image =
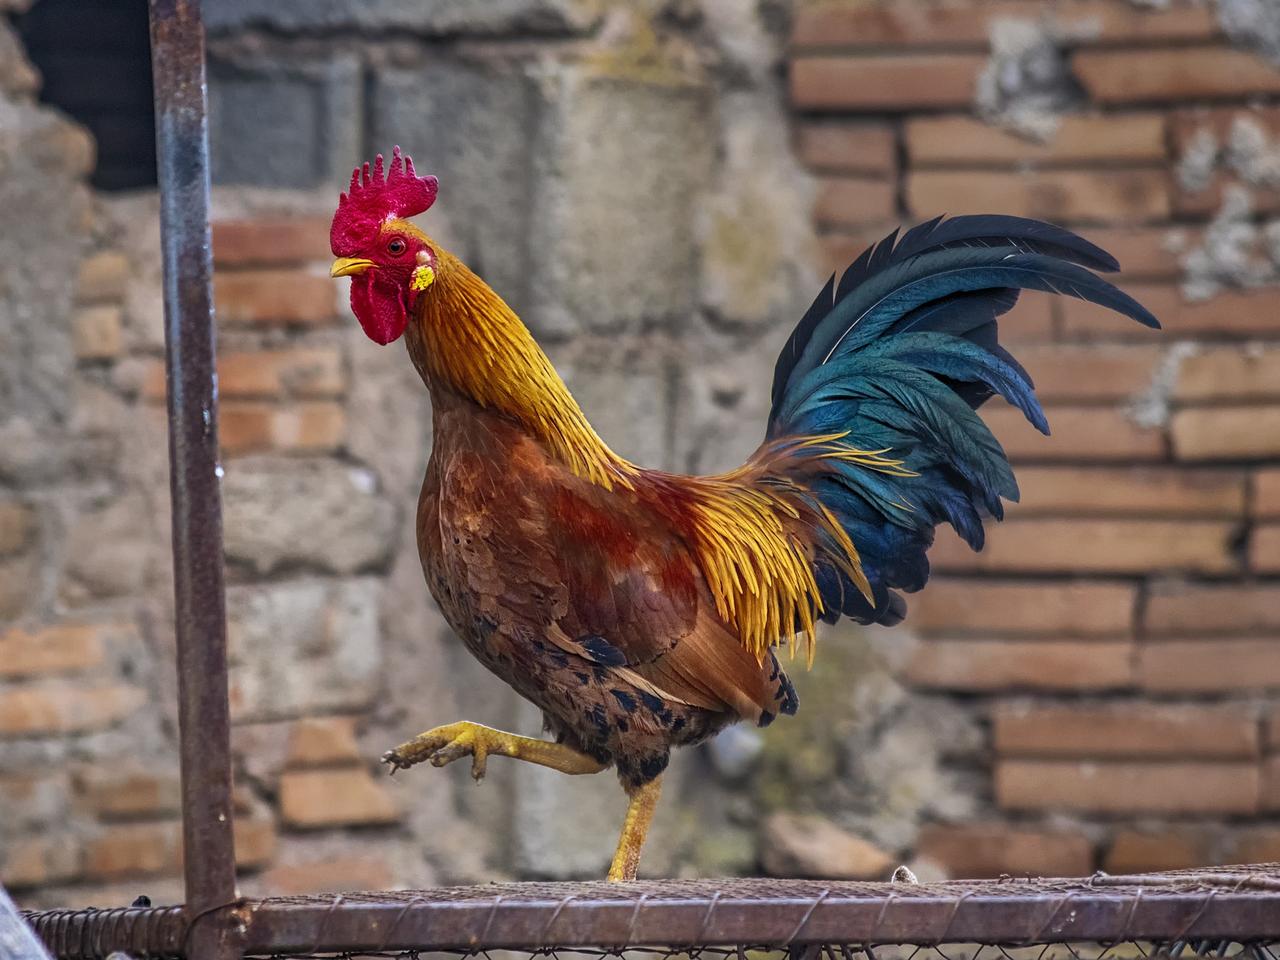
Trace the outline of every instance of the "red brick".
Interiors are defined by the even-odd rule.
[[[916,845],[916,855],[944,866],[950,878],[980,879],[1004,876],[1084,876],[1093,871],[1093,847],[1089,839],[1080,833],[1012,826],[1002,823],[953,825],[928,824],[921,829]]]
[[[1280,457],[1280,404],[1268,406],[1259,405],[1180,410],[1174,414],[1171,423],[1171,434],[1174,452],[1178,459],[1190,461],[1259,459]]]
[[[1136,679],[1143,689],[1158,692],[1196,693],[1220,693],[1264,690],[1280,688],[1280,639],[1215,639],[1211,640],[1177,640],[1139,645]]]
[[[1196,106],[1175,110],[1169,117],[1170,138],[1175,153],[1180,154],[1184,152],[1206,132],[1212,135],[1217,142],[1226,145],[1238,121],[1247,120],[1273,136],[1280,132],[1280,110],[1273,106],[1262,106],[1254,104],[1234,104],[1228,106],[1212,107]]]
[[[234,849],[236,866],[242,870],[260,869],[269,864],[275,857],[278,844],[278,836],[274,822],[268,818],[237,818],[234,824]]]
[[[120,307],[107,305],[81,307],[75,313],[72,320],[72,337],[76,358],[82,360],[107,360],[116,358],[121,353],[123,346],[123,315]]]
[[[345,412],[339,404],[316,401],[283,406],[245,401],[234,401],[222,404],[219,429],[222,451],[231,455],[264,450],[307,451],[332,450],[340,446],[344,438],[346,425]]]
[[[793,59],[790,65],[790,90],[793,104],[802,110],[895,111],[919,108],[968,107],[973,97],[976,78],[987,62],[983,55],[939,53],[927,55],[909,54],[867,58],[820,56],[804,56]]]
[[[1209,348],[1185,358],[1179,365],[1175,396],[1179,401],[1233,400],[1280,400],[1280,348],[1261,349],[1240,347]]]
[[[212,225],[213,258],[218,266],[276,266],[328,260],[332,256],[329,245],[329,219],[320,217],[294,218],[273,217],[260,219],[215,221]]]
[[[1111,874],[1129,874],[1143,872],[1159,872],[1208,865],[1214,862],[1215,832],[1203,828],[1187,827],[1169,827],[1156,830],[1121,829],[1117,832],[1104,860],[1103,869]]]
[[[1101,518],[1015,520],[988,525],[986,547],[976,554],[948,529],[940,532],[930,557],[936,571],[1147,574],[1156,571],[1232,572],[1239,566],[1231,546],[1237,530],[1234,524],[1216,521]]]
[[[217,313],[220,321],[232,324],[292,325],[315,325],[333,323],[336,319],[336,287],[332,279],[300,270],[270,269],[245,271],[225,271],[214,275],[214,293]]]
[[[1252,514],[1256,517],[1266,519],[1280,519],[1280,468],[1268,468],[1256,471],[1253,476]]]
[[[0,802],[3,806],[5,827],[11,831],[39,828],[61,823],[66,820],[70,790],[69,778],[64,770],[54,769],[47,772],[0,775]]]
[[[1216,863],[1243,864],[1280,862],[1280,830],[1273,826],[1257,826],[1244,828],[1230,832],[1221,845],[1223,849]]]
[[[297,721],[291,728],[287,750],[287,765],[291,768],[319,767],[357,762],[360,758],[355,736],[353,719],[349,717],[315,717]]]
[[[1155,345],[1143,346],[1045,344],[1026,347],[1018,351],[1017,356],[1034,381],[1037,394],[1043,402],[1119,400],[1131,398],[1150,388],[1164,353],[1163,347]]]
[[[106,820],[122,820],[159,817],[179,814],[181,809],[180,784],[176,774],[161,774],[112,767],[88,771],[81,778],[81,788],[85,793],[88,803],[98,816]]]
[[[993,723],[995,748],[1000,755],[1031,757],[1113,758],[1118,757],[1151,758],[1159,757],[1245,759],[1257,756],[1260,750],[1260,730],[1256,711],[1245,707],[1189,704],[1157,704],[1130,701],[1091,705],[1004,706],[996,711]]]
[[[104,653],[101,635],[96,625],[77,623],[64,623],[34,629],[12,628],[0,634],[0,676],[17,677],[70,672],[89,669],[102,663]]]
[[[1130,584],[1089,581],[1010,581],[938,577],[931,580],[927,589],[909,600],[908,624],[911,629],[950,637],[972,635],[983,637],[1045,635],[1055,638],[1074,637],[1125,638],[1132,634],[1136,589]]]
[[[1164,169],[1153,167],[1106,170],[1060,170],[1025,172],[964,170],[926,170],[909,174],[907,181],[907,205],[914,217],[933,216],[944,212],[952,215],[989,213],[992,209],[1007,214],[1046,219],[1057,222],[1141,223],[1166,219],[1172,212],[1169,175]]]
[[[1021,466],[1016,472],[1022,498],[1009,514],[1020,518],[1043,515],[1143,517],[1148,516],[1226,518],[1243,516],[1245,509],[1245,473],[1236,470],[1160,467],[1053,467]]]
[[[181,823],[176,820],[157,823],[146,823],[112,826],[87,844],[85,858],[85,875],[92,880],[110,880],[177,873],[180,868],[182,845]]]
[[[1183,228],[1114,226],[1089,228],[1085,233],[1086,238],[1115,256],[1122,268],[1121,279],[1125,289],[1137,296],[1129,282],[1133,278],[1174,280],[1182,277],[1181,256],[1193,240]]]
[[[147,700],[146,692],[140,688],[116,684],[96,685],[78,685],[63,681],[0,689],[0,738],[7,737],[78,733],[106,729],[133,713]]]
[[[396,879],[386,858],[371,857],[335,856],[327,859],[276,865],[261,876],[262,885],[269,894],[279,896],[359,890],[380,890],[392,886]]]
[[[51,833],[41,836],[24,836],[11,838],[7,844],[0,867],[0,879],[9,889],[30,889],[73,880],[80,876],[82,851],[76,838],[63,834],[59,835]]]
[[[983,692],[1018,689],[1068,691],[1116,689],[1130,686],[1132,679],[1132,644],[1098,641],[1065,641],[1043,640],[1019,641],[945,640],[918,644],[913,650],[903,673],[904,679],[915,686],[932,689]]]
[[[375,781],[368,771],[362,768],[291,771],[283,774],[280,780],[280,804],[282,821],[290,826],[308,828],[351,825],[386,824],[395,822],[401,816],[397,806],[380,781]]]
[[[35,513],[29,505],[11,501],[0,501],[0,555],[9,555],[20,552],[30,543],[37,526]]]
[[[1051,429],[1050,437],[1043,436],[1028,423],[1020,411],[1002,402],[992,401],[982,408],[982,416],[1013,462],[1059,463],[1064,462],[1141,462],[1165,459],[1166,446],[1163,432],[1158,429],[1140,426],[1124,411],[1119,408],[1051,405],[1045,412]]]
[[[1173,199],[1175,216],[1186,219],[1211,220],[1223,208],[1228,188],[1234,185],[1242,185],[1241,177],[1232,172],[1220,169],[1211,172],[1207,185],[1191,191],[1176,181]],[[1280,189],[1261,187],[1246,183],[1253,212],[1260,214],[1273,215],[1280,211]]]
[[[1280,93],[1280,71],[1260,56],[1223,46],[1203,46],[1182,48],[1077,52],[1072,59],[1072,69],[1093,101],[1103,104],[1141,103],[1179,103],[1198,98],[1242,97],[1250,94]]]
[[[114,251],[103,251],[92,255],[81,262],[76,280],[76,299],[79,304],[118,303],[123,300],[132,272],[128,259],[124,254]]]
[[[1160,320],[1164,333],[1159,334],[1125,320],[1097,306],[1070,298],[1061,298],[1064,317],[1064,332],[1069,336],[1141,339],[1146,341],[1158,335],[1163,340],[1201,335],[1263,338],[1280,336],[1280,326],[1274,320],[1280,313],[1280,289],[1266,288],[1244,291],[1226,291],[1207,301],[1187,302],[1182,299],[1176,287],[1141,284],[1121,284],[1126,292],[1140,301]]]
[[[889,222],[881,225],[872,225],[824,234],[819,238],[822,252],[821,266],[824,272],[834,272],[838,277],[867,248],[879,242],[899,225],[895,222]]]
[[[1252,814],[1259,809],[1260,776],[1257,764],[1232,762],[1213,763],[1199,762],[1138,763],[1127,761],[1080,762],[1066,761],[1000,760],[995,767],[995,789],[998,805],[1007,810],[1092,812],[1103,814]]]
[[[815,207],[815,219],[821,227],[848,227],[860,224],[880,222],[895,215],[896,209],[895,187],[891,181],[883,180],[826,177],[820,181]]]
[[[1144,618],[1146,633],[1157,635],[1181,635],[1195,637],[1213,634],[1246,634],[1272,631],[1280,633],[1280,585],[1208,584],[1200,585],[1183,584],[1154,589],[1147,602]]]
[[[896,140],[894,128],[885,124],[850,123],[844,122],[812,122],[802,125],[799,134],[799,154],[804,163],[816,170],[849,174],[876,175],[893,175],[897,170]]]
[[[1270,713],[1265,722],[1265,746],[1268,752],[1280,753],[1280,708],[1272,707]]]
[[[1264,760],[1262,778],[1262,806],[1264,810],[1272,813],[1280,811],[1280,756],[1273,756]]]
[[[1013,167],[1028,164],[1046,167],[1104,162],[1163,163],[1167,157],[1163,115],[1154,113],[1118,115],[1075,115],[1064,118],[1051,138],[1043,142],[1007,132],[975,118],[958,116],[914,118],[906,123],[906,144],[913,166]]]
[[[1249,537],[1249,565],[1255,571],[1265,573],[1280,573],[1280,524],[1268,524],[1255,527]]]
[[[345,393],[347,380],[341,351],[333,347],[318,347],[302,347],[274,350],[226,351],[220,355],[217,363],[220,396],[226,399],[278,398],[287,395],[303,399],[339,397]],[[140,395],[148,401],[163,401],[166,393],[164,365],[160,360],[148,361],[140,382]]]
[[[345,391],[346,381],[341,351],[332,347],[311,347],[276,350],[229,352],[219,358],[218,369],[220,393],[228,397],[277,397],[285,394],[307,398],[340,396]]]
[[[1184,5],[1170,10],[1142,9],[1105,0],[1078,0],[1049,10],[1040,0],[1001,0],[997,2],[928,5],[917,3],[881,4],[850,4],[832,3],[803,5],[797,9],[791,39],[792,48],[911,46],[969,46],[986,49],[994,21],[1009,18],[1038,22],[1049,16],[1077,44],[1209,39],[1221,32],[1208,8]]]

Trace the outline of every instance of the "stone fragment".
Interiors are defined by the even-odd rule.
[[[7,845],[0,863],[0,876],[7,888],[14,890],[38,887],[73,880],[80,874],[83,852],[79,843],[73,836],[51,832],[47,834],[12,838]]]
[[[0,634],[0,677],[19,677],[84,670],[99,665],[104,657],[104,638],[113,628],[109,625],[70,622],[31,629],[14,627]]]
[[[339,856],[279,864],[266,871],[261,878],[262,885],[274,894],[282,896],[352,890],[377,890],[389,888],[396,882],[391,866],[381,857]]]
[[[844,830],[822,816],[779,813],[766,818],[762,828],[761,862],[766,874],[778,877],[800,877],[820,879],[886,879],[895,862],[892,856],[869,842]]]
[[[584,31],[596,21],[600,7],[598,0],[487,0],[482,4],[461,4],[453,0],[369,0],[355,5],[336,0],[225,0],[211,7],[206,19],[212,32],[262,25],[284,32],[313,31],[405,31],[422,36],[551,34],[557,35]]]
[[[151,551],[144,524],[149,513],[142,497],[130,496],[108,502],[76,516],[69,531],[65,577],[62,592],[65,599],[73,603],[82,603],[92,599],[133,595],[139,590],[146,576]]]
[[[400,817],[400,811],[381,781],[362,768],[289,771],[280,778],[280,809],[283,822],[289,826],[303,828],[387,824],[395,822]]]
[[[10,831],[33,831],[65,821],[69,813],[70,780],[65,771],[51,771],[42,773],[17,773],[0,776],[0,804],[5,812],[4,827]]]
[[[80,788],[84,792],[90,806],[103,820],[125,820],[178,814],[181,808],[180,785],[177,775],[102,766],[87,770],[80,778]]]
[[[263,56],[237,51],[225,58],[215,48],[209,60],[209,121],[212,176],[214,183],[297,189],[323,185],[327,190],[349,178],[352,167],[362,159],[363,83],[359,57],[333,52],[323,59]],[[317,7],[355,9],[331,0],[321,4],[304,3],[298,4],[259,3],[260,8],[274,10],[291,6],[319,14]],[[209,15],[250,4],[259,0],[211,5]],[[315,29],[315,20],[309,15],[304,20],[306,31]]]
[[[238,722],[284,719],[311,712],[364,709],[377,693],[382,660],[378,619],[381,584],[370,577],[337,582],[307,579],[265,584],[234,586],[228,590],[228,636],[232,714]]]
[[[35,518],[30,507],[21,503],[10,501],[0,501],[0,556],[16,553],[20,551],[28,544],[35,526]]]
[[[589,69],[568,70],[547,84],[547,105],[543,128],[553,177],[539,183],[534,193],[531,241],[539,259],[532,280],[532,308],[527,318],[536,330],[639,330],[643,325],[684,323],[696,310],[697,208],[712,176],[712,143],[705,130],[711,121],[710,91],[694,77],[673,76],[665,85],[631,80],[625,69],[604,65]],[[670,176],[672,158],[679,156],[680,176]]]
[[[122,329],[122,311],[120,307],[105,305],[84,307],[78,310],[73,319],[73,337],[76,356],[81,360],[97,360],[112,359],[120,354],[123,342]]]
[[[81,733],[108,728],[136,711],[147,699],[145,691],[140,688],[121,684],[80,685],[59,681],[40,684],[26,685],[0,690],[0,737],[32,736]]]
[[[278,835],[274,821],[266,817],[253,817],[251,818],[236,818],[234,825],[234,846],[236,866],[242,870],[260,869],[270,863],[275,856],[278,844]]]
[[[7,25],[0,21],[0,91],[21,96],[36,94],[40,85],[40,74],[30,62],[13,30]]]
[[[353,717],[315,717],[303,719],[294,724],[290,732],[286,764],[292,768],[319,767],[359,761],[360,757],[355,737]]]
[[[81,304],[118,303],[124,298],[130,275],[130,265],[128,259],[123,253],[115,251],[101,251],[86,258],[81,264],[77,275],[76,299]]]
[[[225,546],[228,559],[249,564],[261,574],[285,565],[300,565],[344,574],[385,564],[395,543],[396,510],[379,489],[377,478],[370,470],[329,459],[252,457],[235,460],[227,466],[223,482]]]
[[[111,880],[176,873],[180,869],[182,848],[182,829],[179,821],[166,821],[112,826],[86,844],[84,871],[88,878],[96,880]]]

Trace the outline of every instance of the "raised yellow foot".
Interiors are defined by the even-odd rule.
[[[629,793],[631,798],[620,839],[607,878],[611,882],[631,881],[636,878],[642,849],[659,798],[661,786],[661,775],[653,780]]]
[[[470,754],[472,758],[472,777],[478,781],[484,777],[488,755],[506,756],[545,766],[567,774],[587,774],[600,772],[606,766],[593,758],[569,746],[513,734],[468,721],[459,721],[426,731],[383,755],[382,762],[390,764],[392,774],[427,760],[438,768]]]

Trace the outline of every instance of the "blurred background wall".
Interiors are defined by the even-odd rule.
[[[377,348],[361,335],[327,269],[327,218],[353,164],[398,142],[442,182],[426,224],[523,313],[608,441],[643,464],[697,472],[735,466],[761,439],[775,352],[825,277],[897,224],[946,212],[1022,213],[1076,226],[1121,258],[1124,284],[1166,322],[1160,336],[1075,303],[1027,293],[1002,333],[1035,376],[1055,431],[1049,441],[994,403],[988,418],[1018,465],[1024,500],[975,556],[944,532],[933,554],[937,576],[896,631],[828,630],[814,671],[799,678],[804,709],[765,732],[738,729],[677,759],[645,864],[652,875],[755,873],[883,878],[900,861],[925,877],[1133,870],[1280,857],[1280,219],[1280,12],[1266,0],[973,0],[814,4],[768,0],[322,0],[215,0],[208,5],[230,633],[238,786],[237,850],[245,891],[278,893],[522,877],[599,876],[611,853],[624,803],[611,775],[581,779],[498,761],[479,787],[460,768],[384,777],[375,758],[416,731],[463,716],[536,733],[540,719],[452,640],[424,590],[409,528],[430,440],[426,396],[399,347]],[[138,0],[0,0],[0,581],[0,878],[27,904],[107,906],[180,897],[159,268],[144,2]]]

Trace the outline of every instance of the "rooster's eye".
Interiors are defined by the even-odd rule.
[[[407,246],[404,240],[398,237],[390,240],[387,245],[387,249],[390,254],[394,256],[401,256],[405,251]]]

